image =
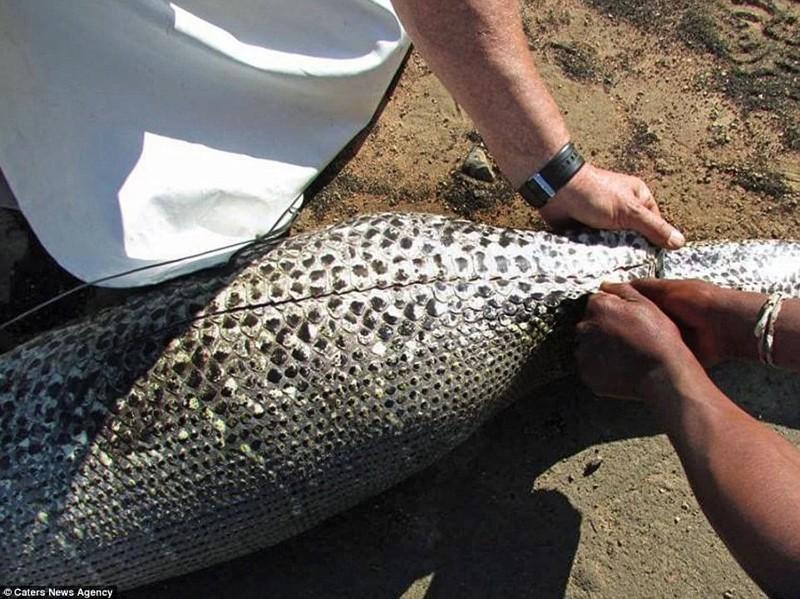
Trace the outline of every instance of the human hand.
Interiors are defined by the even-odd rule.
[[[576,354],[581,380],[598,395],[626,399],[644,399],[649,396],[649,385],[661,379],[685,375],[702,368],[682,339],[678,327],[652,302],[628,284],[603,284],[600,292],[590,297],[583,320],[577,326],[577,347]]]
[[[766,298],[763,294],[743,292],[725,288],[699,280],[672,280],[644,279],[632,282],[634,288],[657,305],[680,329],[685,342],[704,366],[709,367],[728,358],[758,359],[757,345],[752,335],[758,313]]]
[[[630,229],[641,233],[656,245],[670,249],[677,249],[685,244],[685,238],[680,232],[663,219],[651,192],[645,183],[638,178],[597,168],[587,163],[557,194],[540,212],[547,223],[554,227],[561,227],[573,220],[594,228],[611,229]]]
[[[679,281],[652,279],[643,279],[630,283],[636,290],[657,305],[680,329],[685,342],[702,364],[707,367],[716,364],[725,357],[725,353],[717,321],[712,315],[716,313],[723,290],[718,286],[699,280],[683,280]]]

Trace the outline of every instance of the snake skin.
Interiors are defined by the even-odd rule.
[[[274,247],[256,246],[241,254],[229,267],[172,282],[121,306],[35,339],[0,358],[0,581],[18,584],[110,583],[127,588],[201,568],[281,541],[393,485],[426,466],[456,446],[492,414],[535,385],[559,377],[569,365],[570,340],[580,298],[606,280],[622,281],[677,270],[635,234],[597,232],[565,236],[499,229],[432,215],[368,215],[318,232],[291,238]]]
[[[745,291],[768,293],[781,292],[791,296],[800,296],[800,243],[774,240],[749,240],[734,242],[698,242],[676,251],[663,253],[659,259],[658,277],[670,279],[681,279],[694,278]]]

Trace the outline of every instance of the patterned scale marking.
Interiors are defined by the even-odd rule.
[[[800,298],[800,242],[769,240],[753,240],[734,242],[702,242],[690,244],[678,251],[664,252],[660,259],[659,276],[668,279],[700,279],[723,286],[748,291],[766,293],[781,292]]]

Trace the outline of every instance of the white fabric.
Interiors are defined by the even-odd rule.
[[[45,247],[63,267],[86,282],[234,244],[287,226],[306,186],[351,138],[368,123],[409,45],[388,0],[177,0],[0,0],[0,164],[22,211]],[[229,247],[200,257],[148,269],[102,283],[109,286],[134,286],[152,283],[224,260],[234,250]]]

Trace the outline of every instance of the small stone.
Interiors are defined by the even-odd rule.
[[[462,164],[461,171],[468,176],[483,181],[490,182],[494,182],[496,177],[488,158],[482,148],[475,146],[470,152]]]
[[[599,469],[603,462],[603,456],[598,455],[585,464],[584,469],[583,476],[586,477],[590,476],[596,472]]]
[[[734,599],[735,595],[735,591],[733,590],[726,590],[722,595],[724,599]]]

